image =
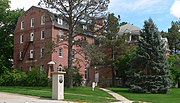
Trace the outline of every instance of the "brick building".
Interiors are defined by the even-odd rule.
[[[28,71],[32,69],[32,68],[36,66],[40,66],[40,69],[43,70],[47,71],[48,75],[54,70],[50,69],[48,64],[51,60],[55,62],[54,69],[63,69],[67,67],[68,61],[68,50],[67,43],[66,41],[62,41],[62,36],[66,36],[68,33],[68,26],[66,22],[59,16],[55,15],[57,14],[52,13],[45,9],[33,6],[27,10],[23,15],[18,18],[18,21],[15,29],[14,36],[14,68],[20,68],[24,71]],[[74,52],[74,58],[82,59],[80,60],[82,61],[77,61],[77,59],[73,59],[73,65],[80,68],[79,72],[83,77],[83,79],[87,79],[87,75],[86,77],[87,71],[86,69],[88,65],[87,64],[85,65],[84,59],[82,55],[76,54],[76,56]],[[75,38],[75,39],[79,39],[85,36],[85,37],[88,42],[89,43],[93,43],[93,36],[89,35],[80,35]],[[82,25],[83,29],[87,29],[86,25]],[[74,50],[79,48],[80,47],[74,46],[73,47]],[[54,43],[58,44],[59,45],[54,45]]]

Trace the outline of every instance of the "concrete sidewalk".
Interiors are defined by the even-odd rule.
[[[134,101],[131,101],[124,97],[110,90],[103,88],[99,88],[102,90],[108,93],[118,100],[118,102],[112,102],[115,103],[132,103]]]
[[[40,97],[30,96],[23,95],[10,93],[0,92],[0,103],[74,103],[72,102],[62,101],[47,99],[43,99],[45,98],[41,99]]]

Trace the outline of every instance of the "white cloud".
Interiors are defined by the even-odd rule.
[[[180,0],[175,0],[173,4],[170,9],[170,13],[178,18],[180,18]]]
[[[34,6],[38,6],[37,5],[40,0],[11,0],[11,5],[10,3],[11,9],[24,8],[26,10],[30,8],[30,7],[34,5]]]

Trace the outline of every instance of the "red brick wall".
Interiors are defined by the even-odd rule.
[[[46,10],[35,7],[31,7],[30,9],[26,11],[23,15],[19,17],[14,34],[14,66],[15,68],[22,67],[24,71],[28,71],[29,67],[30,66],[39,65],[44,65],[46,69],[47,67],[48,69],[47,64],[51,57],[51,55],[46,53],[46,54],[44,58],[40,58],[40,48],[43,47],[44,47],[45,51],[47,51],[49,44],[47,43],[51,40],[52,36],[51,38],[52,27],[52,23],[49,16],[48,15]],[[30,33],[33,32],[34,32],[34,41],[31,43],[30,44],[28,48],[25,56],[22,62],[21,60],[20,62],[19,57],[19,52],[24,50],[26,43],[29,42],[30,38]],[[34,51],[34,56],[33,60],[29,60],[29,52],[32,48]],[[44,15],[45,15],[46,19],[45,25],[41,25],[41,16]],[[45,29],[45,39],[43,40],[40,39],[41,35],[41,30]],[[30,27],[30,24],[31,18],[34,18],[35,22],[34,23],[34,27]],[[24,21],[24,29],[22,30],[20,29],[21,23],[21,21]],[[23,42],[24,43],[20,44],[20,35],[22,35],[23,33]]]

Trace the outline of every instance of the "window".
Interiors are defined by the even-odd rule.
[[[63,32],[60,30],[58,35],[59,41],[63,41]]]
[[[87,30],[87,26],[85,25],[83,25],[83,30]]]
[[[88,78],[88,70],[86,69],[84,70],[85,76],[86,81]]]
[[[62,49],[62,48],[59,48],[59,56],[62,57],[62,52],[63,54]]]
[[[75,51],[72,51],[72,58],[76,59],[74,58],[76,58],[75,54],[76,55]]]
[[[40,57],[42,58],[44,55],[44,48],[41,48],[40,51]]]
[[[31,34],[30,32],[30,41],[33,41],[34,35],[33,31]]]
[[[23,52],[21,50],[19,56],[20,60],[22,60],[23,56]]]
[[[41,30],[41,39],[44,39],[45,38],[45,34],[44,30]]]
[[[63,25],[63,20],[59,18],[58,19],[58,24]]]
[[[45,23],[45,16],[43,16],[45,15],[41,16],[41,25],[44,25]]]
[[[33,67],[34,66],[29,66],[29,71],[31,71]]]
[[[20,35],[20,43],[23,43],[23,35]]]
[[[29,26],[34,27],[34,18],[32,18],[31,21],[31,25]]]
[[[60,64],[57,69],[58,71],[62,71],[62,65]]]
[[[41,65],[40,68],[40,72],[44,71],[44,65]]]
[[[30,59],[33,59],[33,50],[30,50]]]
[[[24,29],[24,21],[21,21],[21,30]]]

